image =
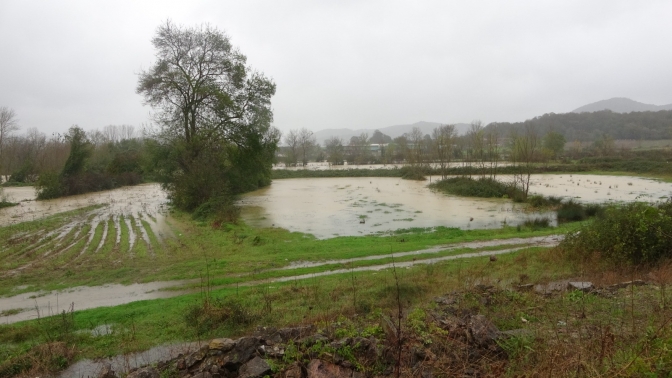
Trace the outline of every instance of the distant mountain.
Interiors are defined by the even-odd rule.
[[[314,134],[319,144],[324,146],[324,141],[331,137],[335,136],[343,139],[347,144],[352,136],[358,136],[364,133],[368,133],[369,137],[373,135],[374,131],[378,130],[392,138],[395,138],[411,131],[413,127],[419,127],[423,134],[431,134],[434,128],[446,123],[426,122],[423,121],[412,124],[391,126],[375,129],[358,129],[354,130],[350,129],[327,129],[315,132]],[[469,124],[459,123],[454,125],[459,136],[466,133],[470,126]]]
[[[580,107],[572,111],[573,113],[594,112],[604,110],[610,110],[616,113],[624,113],[650,111],[672,110],[672,104],[664,105],[660,106],[651,104],[647,104],[639,102],[626,98],[612,98],[607,100],[603,100]]]

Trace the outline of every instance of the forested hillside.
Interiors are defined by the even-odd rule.
[[[606,110],[592,113],[569,113],[561,114],[549,113],[524,122],[510,123],[503,123],[493,122],[486,127],[491,128],[496,127],[501,135],[508,135],[513,129],[522,130],[526,123],[532,123],[541,136],[551,130],[563,134],[567,141],[594,141],[606,134],[615,139],[636,139],[651,140],[672,138],[672,111],[617,113]]]

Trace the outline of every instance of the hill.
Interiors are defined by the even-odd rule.
[[[319,144],[324,145],[324,141],[333,136],[340,137],[347,143],[352,136],[358,136],[366,132],[369,136],[373,135],[374,131],[378,130],[387,135],[393,138],[399,137],[405,133],[409,133],[413,127],[418,127],[421,129],[423,134],[431,134],[434,128],[446,123],[427,122],[422,121],[411,124],[396,125],[375,129],[349,129],[345,128],[341,129],[327,129],[315,132],[314,134]],[[467,131],[470,125],[465,123],[454,124],[459,135],[464,135]]]
[[[607,110],[617,113],[623,113],[666,110],[672,110],[672,104],[662,105],[661,106],[650,104],[641,103],[627,98],[613,98],[600,101],[582,106],[572,111],[572,113],[594,112],[598,111]]]

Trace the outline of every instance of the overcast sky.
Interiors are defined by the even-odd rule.
[[[142,105],[142,99],[135,91],[139,72],[155,62],[151,40],[159,24],[167,19],[186,26],[209,23],[226,32],[247,58],[250,65],[275,80],[278,91],[273,99],[274,125],[283,131],[303,127],[316,131],[328,128],[374,128],[424,121],[451,123],[480,121],[520,121],[550,112],[563,113],[589,103],[617,96],[659,105],[672,103],[672,1],[531,1],[179,1],[50,1],[0,0],[0,105],[15,109],[22,129],[35,127],[45,132],[62,132],[75,123],[87,130],[125,123],[139,127],[150,120],[151,108]]]

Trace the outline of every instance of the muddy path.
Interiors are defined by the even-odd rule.
[[[562,234],[543,237],[519,238],[451,244],[414,251],[386,255],[368,256],[351,259],[298,264],[278,269],[287,271],[288,275],[278,278],[240,283],[239,286],[250,286],[278,282],[302,280],[331,275],[356,272],[377,271],[392,268],[409,268],[416,265],[436,263],[451,260],[489,256],[515,252],[532,247],[554,247],[562,240]],[[126,285],[109,285],[89,287],[79,287],[59,291],[26,293],[10,297],[0,298],[0,313],[20,312],[5,316],[0,316],[0,323],[12,323],[55,314],[68,309],[81,310],[125,304],[141,300],[167,298],[197,292],[201,289],[193,287],[199,280],[185,280]],[[425,256],[409,261],[371,265],[346,269],[337,269],[323,272],[307,274],[291,274],[291,270],[328,264],[346,264],[351,262],[417,255],[423,255],[468,248],[474,251],[455,255],[434,257]],[[508,245],[516,247],[494,250],[483,250],[489,248]]]

